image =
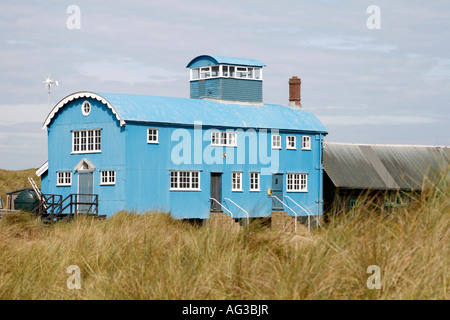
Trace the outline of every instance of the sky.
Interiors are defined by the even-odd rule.
[[[322,121],[329,133],[324,141],[379,144],[450,145],[450,4],[448,0],[413,1],[318,0],[314,1],[292,0],[240,0],[214,1],[210,0],[120,1],[22,1],[0,3],[0,168],[11,170],[38,168],[47,160],[47,133],[41,129],[45,118],[57,102],[73,92],[84,91],[143,94],[160,96],[189,97],[189,73],[185,66],[193,58],[202,54],[256,59],[265,63],[263,89],[264,103],[288,104],[288,79],[295,74],[302,79],[302,106],[311,111]],[[52,87],[50,97],[43,82],[48,75],[60,83]],[[73,11],[73,4],[80,10]]]

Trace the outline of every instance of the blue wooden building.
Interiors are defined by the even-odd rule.
[[[287,211],[290,215],[309,216],[322,216],[322,147],[326,129],[312,113],[299,106],[300,97],[294,97],[287,106],[263,103],[263,63],[256,60],[203,55],[195,58],[187,66],[190,73],[190,98],[182,98],[83,91],[71,94],[57,103],[44,122],[43,129],[48,132],[48,161],[36,172],[41,178],[42,193],[61,195],[63,199],[71,194],[98,194],[98,209],[101,214],[111,215],[122,209],[142,212],[153,210],[169,211],[174,218],[208,219],[211,211],[225,211],[235,219],[250,217],[269,217],[273,211]],[[293,83],[292,87],[299,91],[300,84]],[[79,212],[89,209],[79,204]]]

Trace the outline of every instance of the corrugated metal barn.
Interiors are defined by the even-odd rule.
[[[448,170],[450,155],[450,147],[441,146],[376,145],[341,143],[324,143],[324,194],[325,210],[329,211],[335,209],[346,209],[361,205],[359,197],[364,195],[371,199],[379,200],[376,204],[382,208],[406,205],[411,201],[411,196],[435,185]]]
[[[236,219],[251,217],[270,217],[273,211],[283,211],[291,215],[320,217],[322,213],[322,145],[326,130],[319,120],[310,112],[300,107],[300,81],[295,79],[296,93],[287,106],[262,103],[263,63],[256,60],[210,56],[199,56],[189,63],[191,98],[181,98],[83,91],[71,94],[59,102],[48,115],[43,127],[48,133],[48,162],[38,170],[43,193],[61,195],[63,200],[74,193],[86,198],[78,204],[78,213],[91,210],[86,204],[90,194],[98,195],[98,212],[109,216],[122,209],[142,212],[156,209],[170,212],[174,218],[207,219],[211,212],[223,212]]]

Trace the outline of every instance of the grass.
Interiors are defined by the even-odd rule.
[[[151,212],[144,214],[121,212],[106,220],[83,218],[70,222],[45,225],[27,214],[12,215],[0,220],[0,299],[445,299],[449,299],[450,223],[450,189],[447,180],[443,180],[440,186],[421,196],[413,205],[382,214],[369,208],[362,208],[331,217],[329,224],[311,233],[279,233],[256,223],[238,232],[207,226],[200,227],[171,219],[168,214]],[[71,265],[78,265],[81,271],[81,290],[67,289],[67,268]],[[366,269],[371,265],[379,265],[381,273],[381,289],[368,289],[366,285],[369,275]]]
[[[12,191],[23,188],[28,187],[32,187],[27,179],[28,177],[32,177],[38,186],[40,188],[40,179],[37,179],[35,173],[37,169],[31,169],[12,171],[0,169],[0,197],[3,201],[3,205],[6,206],[6,193]]]

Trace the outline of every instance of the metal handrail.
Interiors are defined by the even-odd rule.
[[[287,196],[283,196],[289,199],[293,202],[304,211],[307,213],[308,217],[308,232],[310,232],[310,220],[311,214],[305,209],[291,198],[292,197]]]
[[[219,201],[214,198],[211,198],[210,196],[210,200],[214,200],[215,201],[224,209],[231,214],[231,218],[233,219],[233,215],[232,212],[222,205]]]
[[[240,209],[246,213],[247,219],[247,226],[249,223],[249,213],[244,209],[238,205],[233,201],[229,198],[224,198],[224,200],[228,200]]]
[[[295,217],[295,232],[297,232],[297,213],[291,208],[286,204],[283,202],[277,197],[272,195],[271,197],[276,199],[285,206],[291,211],[294,213]]]

